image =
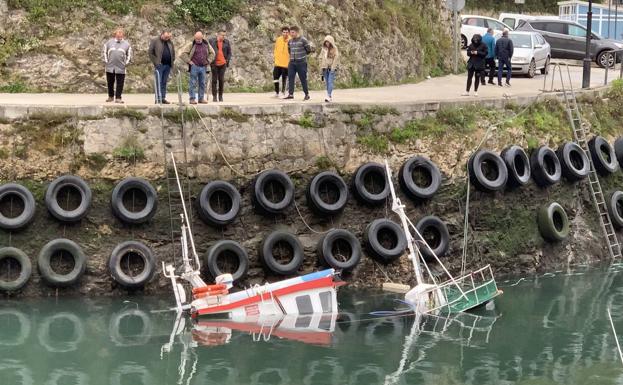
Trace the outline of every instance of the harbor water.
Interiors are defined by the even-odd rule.
[[[615,325],[623,333],[623,273],[620,267],[550,273],[535,278],[515,279],[498,283],[505,293],[494,304],[470,314],[420,317],[399,312],[382,317],[369,314],[374,311],[404,308],[397,295],[376,291],[362,291],[345,288],[339,292],[340,314],[304,317],[259,325],[253,322],[241,324],[209,319],[198,322],[188,319],[176,320],[174,312],[160,311],[172,305],[171,298],[130,297],[123,299],[70,299],[4,300],[0,306],[0,384],[92,385],[223,384],[508,384],[623,384],[623,371],[606,311],[610,307]]]

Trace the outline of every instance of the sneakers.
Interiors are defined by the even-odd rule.
[[[470,95],[469,92],[464,92],[460,95],[463,96],[469,96]]]
[[[294,96],[293,95],[289,95],[287,96],[283,99],[289,100],[290,99],[294,99]]]
[[[189,103],[189,104],[194,105],[198,104],[197,103],[197,101],[193,99],[191,99]]]
[[[508,82],[506,82],[505,85],[505,87],[511,87],[511,84]]]
[[[204,100],[201,100],[197,103],[202,104],[206,104],[208,103],[206,99],[202,99]]]
[[[123,104],[124,102],[121,98],[117,98],[116,100],[115,98],[115,103],[119,104]]]
[[[474,92],[473,96],[476,97],[478,97],[478,93],[476,92]]]
[[[279,93],[275,93],[274,98],[279,98],[280,96],[280,94]]]
[[[165,100],[162,101],[162,104],[170,104],[170,102],[165,99]]]
[[[286,94],[284,90],[281,94],[281,96],[285,98],[286,96]]]
[[[114,98],[112,97],[108,97],[110,98],[106,99],[106,102],[113,102],[114,100]]]
[[[310,100],[310,95],[308,94],[306,94],[303,100],[305,101]]]

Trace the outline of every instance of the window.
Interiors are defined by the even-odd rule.
[[[295,328],[307,328],[310,326],[312,318],[311,316],[300,316],[296,318],[295,324]]]
[[[552,33],[565,34],[566,34],[566,24],[562,23],[549,22],[546,22],[542,23],[533,23],[533,27],[536,29]],[[539,28],[535,27],[535,24],[540,24],[541,28]]]
[[[515,23],[515,19],[511,18],[505,18],[501,21],[505,24],[513,28],[517,27],[516,26]]]
[[[484,19],[480,18],[467,18],[464,23],[466,25],[480,27],[485,27]]]
[[[328,331],[331,331],[331,328],[333,319],[331,315],[324,315],[326,316],[322,316],[318,325],[318,328],[321,329]]]
[[[487,23],[489,28],[493,28],[495,30],[501,31],[506,27],[500,23],[496,21],[491,20],[487,20]]]
[[[546,43],[545,39],[540,35],[536,35],[537,40],[538,44],[543,45],[547,44]]]
[[[312,304],[309,295],[302,295],[304,296],[299,296],[295,298],[295,299],[299,313],[300,314],[310,314],[314,313]]]
[[[323,292],[319,293],[319,294],[322,310],[324,313],[328,313],[332,311],[332,297],[331,292],[327,291],[328,292]]]
[[[568,34],[572,36],[579,37],[586,37],[586,33],[587,33],[586,29],[579,26],[573,25],[569,25],[568,28]]]

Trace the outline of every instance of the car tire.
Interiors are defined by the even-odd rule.
[[[562,176],[562,170],[559,159],[554,151],[550,148],[546,146],[540,146],[532,151],[530,159],[531,168],[533,178],[537,185],[542,188],[546,188],[559,182]]]
[[[582,148],[576,142],[565,142],[560,146],[556,152],[560,162],[563,176],[570,182],[575,182],[586,178],[590,172],[590,166],[588,158]]]
[[[554,202],[538,209],[537,214],[537,222],[540,233],[545,240],[553,242],[558,242],[564,240],[569,235],[570,227],[570,222],[564,209],[560,204]]]
[[[537,68],[536,67],[536,63],[534,59],[533,58],[529,65],[527,76],[529,78],[533,78],[536,76],[536,72]]]
[[[548,56],[545,63],[544,68],[540,70],[542,75],[545,75],[549,74],[550,57]]]
[[[607,64],[609,68],[613,68],[614,64],[616,63],[616,59],[615,54],[612,55],[613,59],[613,63],[611,64],[608,63],[608,56],[611,51],[612,50],[603,50],[597,55],[596,60],[597,63],[600,68],[606,68]]]

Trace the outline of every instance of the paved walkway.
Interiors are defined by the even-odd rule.
[[[438,78],[429,79],[416,84],[370,88],[348,89],[339,89],[334,91],[334,102],[353,104],[402,104],[477,99],[472,96],[468,98],[460,96],[464,89],[466,81],[466,74],[461,75],[450,75]],[[0,94],[0,105],[63,106],[89,106],[112,105],[104,102],[106,95],[102,94],[62,94]],[[497,99],[507,96],[536,96],[543,87],[544,75],[539,75],[532,79],[525,77],[517,77],[513,79],[511,88],[488,85],[479,89],[479,99]],[[224,95],[225,102],[218,105],[273,105],[293,103],[303,103],[300,88],[295,95],[295,100],[283,100],[274,98],[272,93],[228,93]],[[125,94],[124,98],[126,106],[146,106],[153,105],[153,95],[147,94]],[[604,69],[592,68],[591,87],[598,87],[604,84]],[[570,67],[572,80],[576,88],[581,87],[582,67]],[[321,91],[311,91],[311,101],[304,103],[318,103],[323,102],[325,93]],[[609,73],[609,80],[615,79],[618,75],[618,69]],[[169,94],[168,99],[173,102],[177,100],[177,94]],[[189,101],[185,93],[184,102]],[[210,105],[214,105],[210,98]]]

